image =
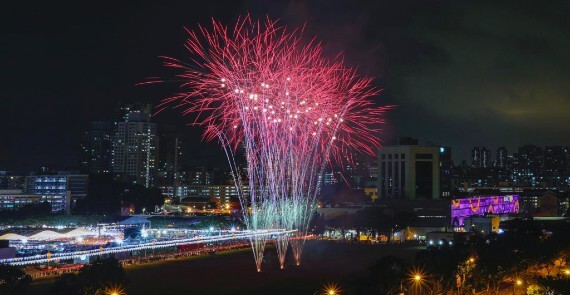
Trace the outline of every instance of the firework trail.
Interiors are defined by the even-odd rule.
[[[379,107],[370,99],[380,91],[372,86],[372,78],[358,75],[355,69],[344,66],[341,58],[325,58],[320,44],[314,41],[302,42],[302,30],[283,27],[271,20],[257,21],[248,16],[239,19],[231,29],[214,20],[210,28],[201,26],[196,30],[188,30],[189,35],[186,46],[191,56],[191,62],[185,63],[177,59],[165,57],[165,66],[179,69],[180,92],[164,100],[159,109],[170,107],[182,108],[184,115],[193,114],[193,124],[205,127],[204,140],[218,139],[226,152],[244,210],[244,221],[250,230],[261,231],[271,229],[297,229],[297,234],[290,241],[298,265],[311,217],[315,210],[315,202],[319,189],[319,178],[328,164],[352,160],[351,152],[374,154],[380,143],[379,135],[384,113],[389,107]],[[268,236],[262,236],[251,240],[257,268],[259,272]],[[247,160],[246,179],[241,178],[234,156],[237,149],[243,149]],[[276,240],[280,263],[283,268],[289,240],[284,235]],[[162,82],[157,79],[151,79],[147,83]],[[249,187],[249,194],[244,193],[244,187]]]

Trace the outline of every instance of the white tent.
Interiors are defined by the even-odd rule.
[[[58,233],[54,231],[48,230],[44,230],[29,237],[29,239],[41,240],[50,239],[54,239],[66,237],[62,234]]]
[[[95,231],[91,231],[85,228],[76,228],[64,234],[64,236],[69,238],[83,236],[96,236],[98,233]]]
[[[28,238],[24,236],[12,233],[8,233],[0,236],[0,240],[27,240]]]

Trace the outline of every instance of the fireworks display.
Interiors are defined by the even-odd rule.
[[[302,30],[282,27],[272,20],[256,21],[246,15],[229,28],[214,20],[211,28],[201,27],[194,31],[190,31],[186,46],[191,55],[191,62],[187,63],[174,58],[165,58],[165,65],[182,71],[176,77],[182,81],[180,92],[164,100],[160,108],[181,107],[184,114],[193,114],[193,124],[205,126],[204,139],[209,140],[219,139],[226,152],[244,210],[244,220],[249,230],[260,231],[274,229],[297,230],[295,237],[279,236],[276,242],[281,268],[284,264],[288,245],[290,243],[298,265],[311,217],[316,209],[315,201],[324,169],[329,165],[352,160],[351,153],[374,154],[380,143],[378,136],[386,107],[378,107],[370,98],[378,94],[378,90],[372,86],[372,78],[358,75],[354,69],[344,65],[341,57],[327,58],[320,44],[313,39],[307,42],[302,38]],[[252,237],[251,242],[258,271],[260,270],[265,246],[269,238],[266,234]],[[245,153],[247,167],[238,167],[235,157],[237,151]],[[244,188],[249,188],[249,193],[244,193]]]

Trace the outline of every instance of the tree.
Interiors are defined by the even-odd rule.
[[[20,269],[14,266],[1,264],[0,267],[0,295],[9,294],[24,294],[27,288],[32,280],[30,276]]]
[[[370,280],[374,290],[370,290],[371,293],[392,294],[403,292],[402,288],[405,282],[403,282],[406,278],[408,266],[403,259],[393,256],[384,256],[373,265],[370,270]]]
[[[133,185],[123,196],[122,200],[131,203],[135,205],[135,211],[140,212],[144,208],[155,208],[155,206],[162,206],[164,203],[164,196],[158,188],[147,188],[141,185]]]
[[[64,274],[57,279],[52,287],[51,292],[52,294],[65,295],[81,295],[81,287],[77,284],[79,284],[76,274],[70,273],[72,274]]]
[[[122,195],[128,186],[127,184],[118,182],[113,179],[111,175],[94,175],[90,177],[89,182],[88,194],[86,198],[82,200],[79,200],[74,210],[78,213],[85,214],[115,214],[119,212],[120,208],[121,195]]]
[[[124,289],[127,282],[125,272],[118,260],[112,257],[111,258],[99,259],[90,264],[85,266],[77,275],[64,275],[57,279],[52,289],[52,294],[63,295],[94,295],[105,294],[110,288]]]
[[[464,249],[460,249],[457,247],[450,247],[446,245],[438,248],[434,247],[421,251],[416,254],[416,265],[417,265],[431,275],[434,281],[433,292],[437,292],[439,290],[444,294],[453,287],[453,285],[456,280],[456,276],[459,272],[459,266],[468,259],[468,252]]]
[[[535,279],[539,282],[540,286],[541,285],[547,289],[548,290],[556,292],[553,294],[569,294],[570,292],[570,280],[567,278],[560,277],[556,278],[552,277],[547,277],[545,278],[539,277]]]

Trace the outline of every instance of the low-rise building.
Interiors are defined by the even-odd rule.
[[[68,191],[63,194],[46,195],[30,194],[24,194],[20,191],[14,190],[5,190],[0,192],[0,210],[16,210],[26,205],[38,205],[44,202],[48,202],[52,208],[52,212],[59,212],[63,211],[67,213],[70,213],[71,196]]]

